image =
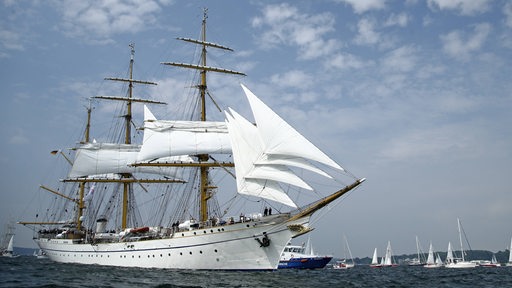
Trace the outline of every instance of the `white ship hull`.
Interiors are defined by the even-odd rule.
[[[49,259],[57,262],[129,267],[179,269],[236,270],[272,270],[277,269],[280,257],[285,247],[292,237],[304,231],[291,230],[288,226],[292,224],[307,224],[309,216],[290,222],[277,221],[271,222],[252,221],[230,225],[212,227],[182,232],[177,232],[169,238],[127,242],[101,243],[94,244],[86,243],[79,239],[49,239],[41,238],[36,240],[37,244],[47,255]],[[265,233],[270,241],[267,246],[261,245]]]

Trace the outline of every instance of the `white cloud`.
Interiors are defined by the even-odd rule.
[[[351,54],[345,53],[339,53],[330,58],[326,61],[325,65],[327,68],[331,68],[343,70],[348,69],[359,69],[364,67],[368,65],[367,63],[355,56]]]
[[[388,53],[381,61],[382,69],[386,71],[394,73],[399,72],[410,72],[415,68],[418,57],[416,55],[416,49],[410,46],[405,46],[396,49]]]
[[[358,23],[358,33],[356,37],[355,38],[355,43],[361,45],[371,45],[375,44],[379,41],[380,37],[379,33],[375,31],[375,27],[376,25],[375,21],[372,20],[367,18],[362,18]]]
[[[443,43],[443,49],[445,53],[454,58],[459,60],[466,61],[470,58],[472,53],[480,50],[483,44],[486,40],[491,30],[491,26],[487,23],[482,23],[475,26],[473,33],[474,34],[464,39],[464,34],[460,31],[453,31],[447,34],[441,35],[440,37]]]
[[[508,2],[504,5],[503,12],[505,16],[505,23],[507,27],[512,28],[512,3],[510,2]]]
[[[65,33],[71,37],[84,38],[90,40],[96,40],[101,43],[109,43],[111,35],[122,33],[135,33],[145,29],[156,22],[156,15],[161,9],[159,3],[155,1],[129,0],[130,1],[110,0],[79,1],[57,1],[53,4],[61,11],[63,19],[61,26]]]
[[[276,74],[271,77],[271,81],[272,83],[282,87],[297,87],[302,89],[310,87],[313,83],[313,76],[309,75],[303,71],[299,70],[292,70],[282,74]]]
[[[361,14],[371,10],[377,10],[384,9],[386,4],[386,0],[338,0],[336,1],[351,5],[354,10],[357,14]]]
[[[399,14],[391,14],[384,24],[386,26],[398,26],[403,27],[407,26],[408,22],[409,22],[410,18],[406,13],[401,13]]]
[[[252,21],[252,26],[256,28],[270,28],[263,32],[259,42],[263,47],[268,48],[281,44],[290,45],[297,45],[299,48],[299,58],[304,59],[315,59],[322,56],[330,54],[341,46],[339,41],[334,39],[325,39],[325,34],[334,31],[334,16],[330,13],[324,13],[313,15],[301,14],[297,8],[285,3],[286,4],[270,5],[264,7],[262,16],[253,18]]]
[[[440,10],[457,10],[463,15],[473,15],[481,13],[488,11],[489,7],[490,0],[428,0],[428,5],[431,10],[437,8]]]
[[[23,46],[21,42],[21,38],[19,34],[13,31],[10,31],[4,28],[5,27],[0,27],[0,44],[2,48],[2,50],[24,50]]]

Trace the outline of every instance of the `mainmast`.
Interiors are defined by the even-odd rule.
[[[202,46],[201,59],[201,64],[199,65],[171,62],[163,62],[160,64],[175,66],[185,68],[200,70],[200,83],[196,86],[199,90],[201,113],[200,121],[206,121],[207,119],[206,105],[207,83],[207,72],[215,72],[245,76],[245,74],[243,73],[231,70],[207,66],[207,47],[215,48],[229,51],[233,51],[232,49],[224,46],[206,41],[206,28],[207,10],[205,7],[202,21],[201,40],[197,40],[188,38],[176,38],[179,40],[192,43],[197,44]],[[208,220],[208,201],[212,195],[210,191],[212,187],[210,187],[208,179],[209,165],[200,165],[200,221],[204,221]],[[201,154],[197,156],[200,163],[208,161],[210,157],[208,154]]]
[[[131,53],[129,69],[129,79],[121,78],[107,77],[105,80],[124,82],[129,82],[128,97],[110,96],[97,96],[93,98],[104,99],[126,102],[127,111],[125,117],[125,135],[124,144],[131,144],[131,135],[132,113],[132,103],[135,102],[162,104],[166,103],[160,102],[133,98],[133,83],[151,85],[157,85],[157,83],[133,79],[133,69],[135,49],[133,42],[129,46],[131,49]],[[122,215],[122,229],[126,229],[127,225],[128,213],[129,193],[132,188],[132,181],[122,181],[123,183]],[[132,174],[128,173],[121,174],[122,179],[128,179],[133,178]]]

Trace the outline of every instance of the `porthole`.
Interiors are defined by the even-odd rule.
[[[161,255],[160,253],[160,257],[163,257],[162,253]]]
[[[150,255],[148,255],[148,258],[150,258]]]
[[[200,252],[199,250],[200,254],[204,253],[200,250]]]
[[[180,255],[183,255],[182,251],[181,253],[180,251]]]
[[[194,235],[196,235],[196,232],[194,232]]]
[[[182,233],[182,236],[184,236],[184,233]]]
[[[212,228],[210,231],[212,234],[214,232]]]
[[[169,254],[168,252],[168,256],[171,256],[170,252]]]
[[[192,255],[192,252],[190,250],[189,254]]]
[[[219,251],[216,249],[213,251],[216,253]]]
[[[204,231],[203,230],[204,234],[208,233],[205,231]]]

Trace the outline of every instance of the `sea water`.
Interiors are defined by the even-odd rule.
[[[287,269],[283,270],[254,272],[246,271],[199,271],[108,267],[100,266],[56,263],[46,259],[38,259],[33,256],[21,256],[17,258],[10,258],[0,257],[0,287],[284,287],[288,288],[293,287],[412,287],[512,287],[512,267],[501,267],[491,268],[479,267],[471,269],[448,269],[444,268],[428,269],[421,267],[402,266],[386,268],[371,268],[361,265],[348,270],[319,269],[315,270],[297,270]]]

